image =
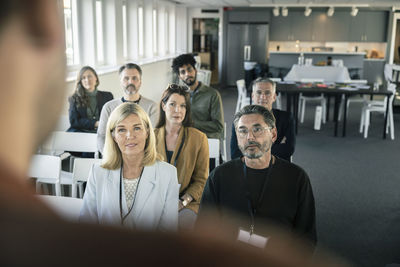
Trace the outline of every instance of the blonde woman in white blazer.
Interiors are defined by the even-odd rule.
[[[113,111],[108,121],[105,145],[102,164],[93,166],[90,173],[84,198],[84,202],[80,217],[80,221],[112,225],[121,225],[125,227],[149,230],[176,230],[178,221],[178,187],[176,167],[161,161],[156,151],[154,133],[148,116],[139,105],[132,103],[124,103]]]

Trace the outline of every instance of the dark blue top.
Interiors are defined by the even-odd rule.
[[[290,161],[290,157],[293,155],[295,148],[295,125],[294,120],[290,113],[288,112],[276,109],[271,109],[274,115],[276,120],[277,136],[276,140],[272,146],[271,150],[272,154],[280,158]],[[232,132],[230,145],[231,151],[231,159],[237,158],[243,156],[238,146],[237,138],[235,129],[233,124],[232,127]],[[281,143],[284,137],[286,137],[285,143]]]
[[[87,106],[78,106],[74,99],[71,96],[69,99],[70,106],[69,108],[69,112],[70,128],[66,131],[71,132],[96,132],[94,126],[96,122],[96,119],[88,118],[87,110]],[[112,93],[103,91],[97,91],[97,104],[98,114],[100,114],[104,104],[113,99]]]

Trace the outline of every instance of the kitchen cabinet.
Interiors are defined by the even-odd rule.
[[[292,13],[288,15],[292,15],[292,29],[291,29],[294,40],[306,41],[311,40],[312,32],[313,20],[311,16],[307,17],[304,16],[304,12],[292,12]]]
[[[350,41],[361,42],[386,42],[387,23],[388,15],[385,11],[378,12],[368,11],[363,12],[359,12],[357,16],[351,17],[350,22],[350,35],[349,37]]]
[[[354,17],[351,16],[349,11],[336,11],[332,17],[328,17],[325,10],[323,11],[313,10],[312,14],[308,17],[304,17],[304,11],[289,11],[289,15],[286,17],[281,16],[275,17],[270,14],[270,41],[294,41],[298,40],[303,41],[328,42],[387,42],[386,38],[388,15],[388,11],[361,11]]]
[[[279,41],[292,41],[294,40],[294,36],[292,34],[292,21],[293,15],[285,17],[281,16],[274,17],[271,21],[270,32],[270,40]]]
[[[345,42],[349,40],[350,34],[350,30],[349,26],[350,20],[350,16],[349,12],[339,11],[341,12],[335,12],[333,16],[329,17],[324,13],[326,17],[325,26],[325,36],[324,40],[330,42]]]
[[[313,21],[311,39],[309,40],[313,41],[317,41],[321,42],[325,41],[326,23],[326,13],[322,12],[313,12],[311,15],[311,17]]]
[[[304,18],[303,12],[295,11],[289,12],[289,15],[286,17],[280,16],[272,18],[270,29],[270,39],[280,41],[294,41],[298,40],[303,41],[307,41],[311,39],[311,33],[313,20],[309,17]]]

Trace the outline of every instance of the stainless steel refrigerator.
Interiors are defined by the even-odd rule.
[[[231,86],[236,86],[236,81],[245,78],[244,62],[253,62],[265,64],[267,61],[268,39],[269,28],[267,23],[228,23],[227,44],[227,84]]]

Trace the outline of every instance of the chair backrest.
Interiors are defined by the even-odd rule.
[[[195,61],[196,61],[195,67],[198,71],[200,69],[201,65],[201,58],[198,54],[197,56],[194,56]]]
[[[53,136],[52,151],[60,151],[83,152],[90,152],[97,153],[98,149],[97,148],[97,134],[93,133],[71,132],[65,132],[57,131],[53,132]]]
[[[29,178],[30,177],[37,178],[42,178],[59,180],[60,176],[61,168],[61,158],[56,156],[46,155],[33,155],[28,173]]]
[[[53,130],[58,131],[65,131],[69,129],[70,128],[70,124],[69,117],[65,115],[61,115],[59,118],[56,128]]]
[[[67,197],[57,196],[41,195],[36,196],[45,203],[57,214],[64,219],[70,221],[74,222],[78,222],[81,209],[83,205],[83,199]]]
[[[198,69],[197,72],[197,80],[203,83],[208,86],[210,85],[211,79],[211,71],[209,70],[202,69]]]
[[[101,161],[101,159],[83,158],[75,158],[74,160],[73,173],[73,183],[75,183],[79,181],[87,181],[89,174],[91,168],[93,164],[102,162]]]
[[[243,79],[239,79],[241,80],[237,80],[236,83],[238,91],[238,94],[242,94],[246,91],[245,86],[245,80]]]
[[[316,82],[323,83],[324,81],[324,79],[316,78],[304,78],[300,79],[300,82],[303,83],[318,83]]]
[[[332,66],[341,67],[343,67],[343,60],[341,59],[334,59],[336,60],[332,60]]]
[[[218,139],[208,139],[209,151],[209,157],[215,159],[215,167],[219,165],[220,146],[220,140]]]

